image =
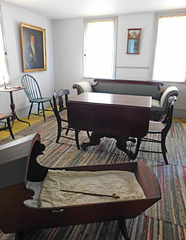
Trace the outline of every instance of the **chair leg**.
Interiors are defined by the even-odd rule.
[[[78,133],[79,135],[79,130],[75,130],[75,137],[77,149],[80,150],[79,142]]]
[[[166,156],[166,152],[163,151],[162,153],[163,153],[164,160],[166,165],[168,165],[169,164]]]
[[[38,114],[39,116],[40,104],[40,103],[38,103]]]
[[[66,131],[65,135],[68,135],[68,133],[70,129],[69,125]]]
[[[134,154],[134,156],[133,160],[136,159],[136,158],[138,154],[141,142],[141,138],[137,138],[137,142],[136,147]]]
[[[10,134],[14,140],[14,137],[10,123],[10,118],[7,118],[7,122]]]
[[[61,120],[60,120],[56,123],[58,123],[58,132],[56,142],[57,144],[59,140],[61,135]]]
[[[125,239],[126,240],[130,240],[129,236],[128,236],[126,224],[125,219],[121,220],[118,220],[119,226],[122,233]]]
[[[162,141],[164,146],[165,152],[167,152],[167,149],[165,144],[166,140],[166,138],[168,131],[162,131],[161,136],[161,143]]]
[[[167,151],[165,143],[166,137],[166,135],[162,134],[161,137],[161,146],[162,152],[164,159],[165,163],[168,164],[167,156],[166,155]]]
[[[30,117],[31,112],[33,105],[33,103],[31,103],[30,110],[29,109],[28,120]]]
[[[46,123],[45,112],[44,107],[44,103],[42,103],[42,107],[44,120]]]
[[[52,110],[54,110],[52,102],[50,100],[50,104],[52,108]]]

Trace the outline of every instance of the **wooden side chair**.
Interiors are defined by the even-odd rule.
[[[59,90],[54,92],[53,97],[53,107],[54,113],[56,117],[57,121],[58,130],[56,142],[57,144],[61,136],[62,137],[72,140],[75,140],[77,148],[80,149],[78,137],[79,130],[76,130],[69,127],[68,122],[68,117],[66,118],[63,117],[61,113],[67,109],[66,104],[68,100],[69,91],[68,89],[62,90],[64,89],[59,89]],[[69,130],[74,131],[75,131],[75,139],[67,136],[69,131]],[[62,135],[62,131],[64,130],[66,131],[65,134]]]
[[[31,114],[36,115],[40,115],[42,114],[44,118],[44,122],[45,120],[46,122],[45,111],[53,111],[52,98],[53,97],[44,97],[42,96],[40,88],[38,82],[31,75],[27,74],[24,74],[21,79],[21,84],[23,88],[24,86],[24,90],[31,104],[28,116],[28,120]],[[32,108],[34,103],[38,104],[38,113],[32,113]],[[52,108],[52,110],[50,110],[44,109],[44,103],[49,102]],[[40,103],[41,105],[41,110],[40,107]]]
[[[14,139],[14,134],[13,136],[12,128],[10,122],[10,120],[13,116],[13,114],[0,114],[0,122],[3,122],[5,124],[3,128],[2,126],[0,129],[0,131],[5,130],[7,130],[8,129],[12,138]],[[7,127],[6,125],[7,123]]]
[[[141,139],[138,139],[138,143],[137,141],[138,146],[140,146],[140,145],[139,141],[159,143],[161,144],[161,152],[142,149],[139,147],[139,151],[144,152],[158,153],[162,153],[164,158],[165,163],[168,164],[167,156],[166,155],[167,151],[166,144],[166,138],[168,133],[170,129],[172,124],[172,120],[173,114],[174,104],[177,98],[176,96],[170,96],[168,100],[168,109],[167,113],[165,117],[162,121],[150,121],[149,124],[148,134],[150,134],[150,137],[148,137],[149,135]],[[158,139],[156,135],[160,135],[160,140]]]

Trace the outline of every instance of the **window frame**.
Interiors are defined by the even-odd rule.
[[[4,30],[3,16],[2,12],[1,3],[0,4],[0,30],[2,34],[2,38],[4,50],[5,59],[7,71],[7,78],[5,80],[5,84],[10,84],[10,74],[9,70],[8,57],[6,43],[5,35]],[[3,86],[4,84],[3,79],[1,80],[0,78],[0,86]]]
[[[92,79],[95,77],[89,77],[85,76],[84,72],[85,60],[85,48],[86,32],[86,26],[87,22],[93,21],[91,22],[98,21],[102,21],[114,19],[115,23],[114,28],[114,46],[113,65],[113,70],[111,79],[114,79],[116,76],[116,67],[117,51],[117,38],[118,22],[118,17],[114,16],[112,17],[107,17],[85,18],[84,20],[83,29],[84,33],[83,38],[83,62],[82,66],[83,66],[82,72],[83,70],[82,75],[83,79]]]
[[[158,30],[158,21],[159,17],[178,16],[185,15],[186,17],[186,11],[180,10],[174,10],[176,11],[172,11],[160,12],[156,13],[154,19],[154,25],[153,38],[153,42],[151,56],[151,61],[150,76],[153,81],[157,81],[153,79],[153,74],[155,59],[156,46]],[[184,81],[167,81],[161,80],[167,83],[173,83],[177,84],[177,83],[181,84],[185,84],[186,82],[186,75]]]

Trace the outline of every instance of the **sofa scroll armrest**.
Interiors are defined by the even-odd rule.
[[[80,81],[82,82],[78,82],[74,84],[73,85],[73,89],[76,89],[77,91],[77,93],[78,95],[84,92],[92,92],[93,91],[92,86],[89,82],[85,81]]]
[[[169,87],[165,90],[160,99],[160,106],[162,109],[166,109],[168,102],[169,97],[172,96],[176,96],[176,98],[179,94],[179,90],[176,88],[178,87],[172,86],[170,87]]]
[[[168,107],[169,107],[169,99],[172,95],[173,96],[177,97],[179,95],[179,91],[176,87],[172,86],[170,87],[168,87],[163,93],[160,99],[160,101],[154,100],[153,101],[154,104],[152,105],[151,114],[151,119],[155,121],[158,121],[163,118],[162,117],[166,115]]]

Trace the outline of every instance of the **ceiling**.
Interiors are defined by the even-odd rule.
[[[56,19],[71,18],[100,16],[117,15],[132,13],[149,12],[154,11],[169,10],[186,8],[186,0],[1,0],[34,12],[49,18],[52,19]]]

